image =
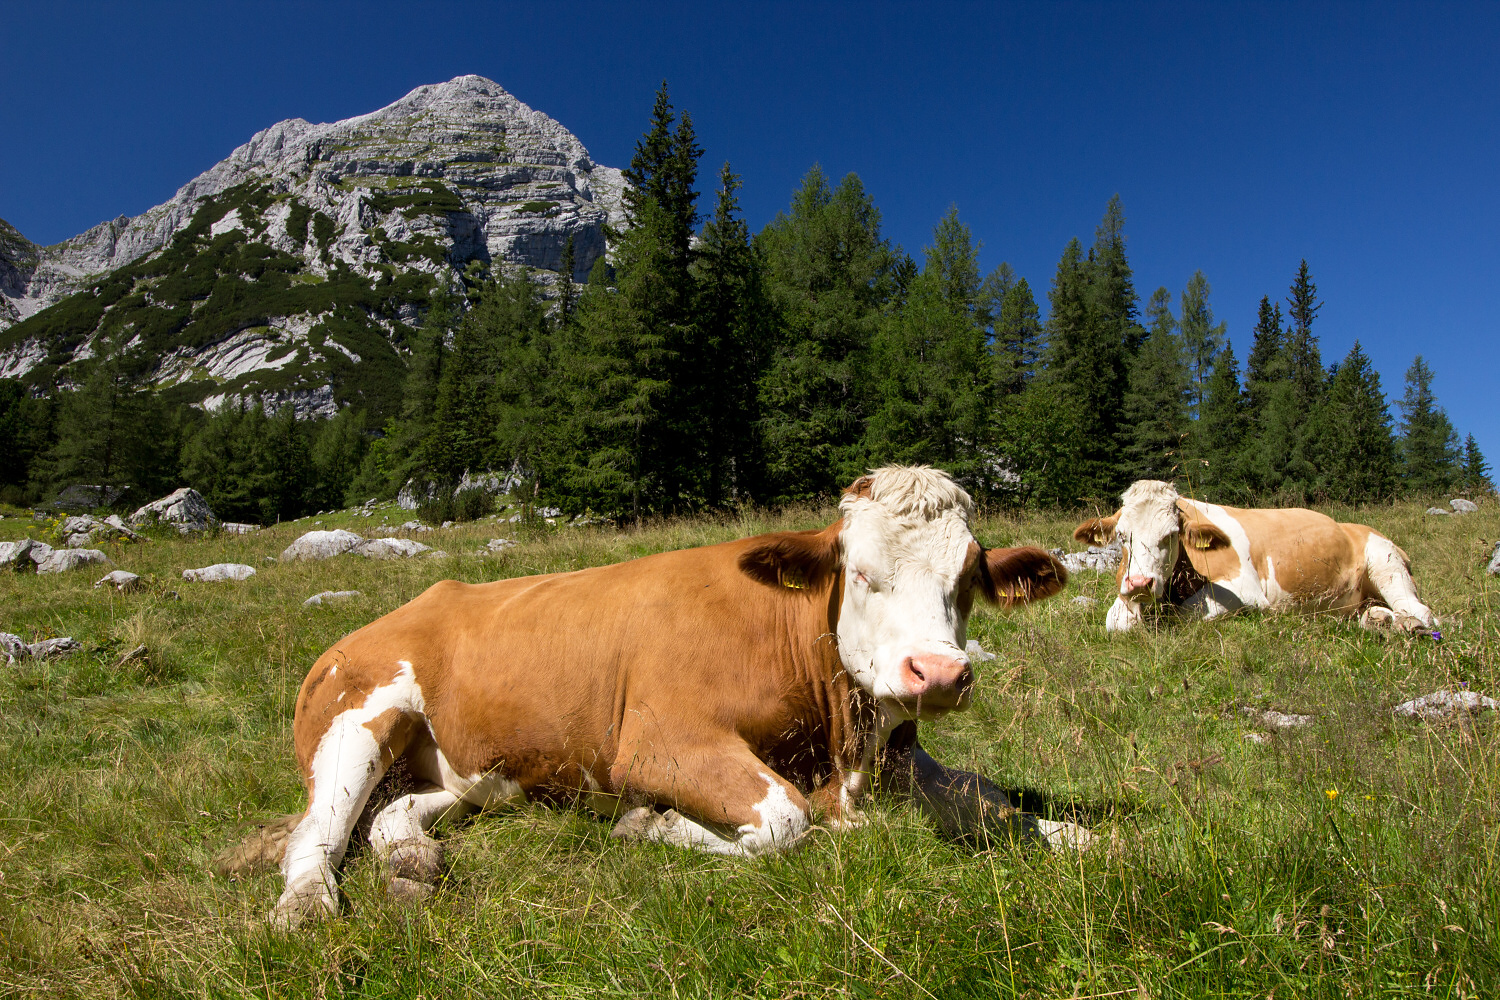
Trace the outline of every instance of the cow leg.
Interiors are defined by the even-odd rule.
[[[392,888],[408,895],[424,895],[415,885],[432,886],[441,873],[443,859],[441,845],[426,832],[444,815],[460,815],[473,808],[456,794],[435,785],[427,785],[417,791],[402,796],[391,802],[376,815],[370,827],[369,840],[376,853],[385,863],[392,881]]]
[[[673,754],[667,762],[652,760],[616,764],[611,776],[616,788],[623,788],[627,797],[647,799],[671,807],[662,812],[650,806],[633,809],[623,816],[610,835],[615,838],[651,840],[723,855],[750,856],[790,847],[802,838],[811,826],[808,804],[802,794],[758,759],[743,745]]]
[[[1180,606],[1183,610],[1201,614],[1208,621],[1233,612],[1243,607],[1243,602],[1229,589],[1219,584],[1209,583],[1186,598]]]
[[[1397,627],[1410,631],[1419,628],[1431,628],[1437,624],[1437,620],[1430,609],[1418,599],[1406,558],[1393,542],[1371,531],[1365,546],[1366,573],[1369,584],[1392,610]]]
[[[1052,848],[1071,847],[1084,850],[1094,841],[1092,833],[1075,824],[1045,820],[1014,808],[1005,792],[984,776],[947,767],[934,760],[917,742],[917,724],[908,721],[894,731],[882,755],[881,786],[909,798],[949,839],[1016,842],[1038,842]]]
[[[353,710],[336,717],[324,734],[311,761],[309,785],[309,807],[301,822],[287,839],[281,867],[286,887],[270,916],[273,924],[290,930],[307,920],[335,916],[339,910],[336,870],[343,858],[351,834],[369,796],[396,755],[387,741],[394,735],[403,737],[410,726],[398,725],[402,719],[371,719]]]

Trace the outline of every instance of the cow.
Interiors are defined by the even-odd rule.
[[[575,802],[615,819],[614,837],[661,842],[726,855],[748,856],[793,846],[816,821],[835,831],[855,826],[882,760],[897,763],[892,781],[951,834],[973,834],[978,826],[1084,845],[1088,831],[1020,815],[986,779],[938,765],[916,742],[915,724],[968,706],[975,681],[966,646],[966,627],[976,595],[1005,607],[1053,595],[1067,584],[1063,565],[1037,547],[984,549],[971,532],[972,501],[964,490],[940,470],[915,466],[881,468],[859,479],[841,495],[839,520],[820,530],[778,532],[590,569],[471,585],[447,581],[337,642],[312,665],[296,700],[293,737],[307,796],[307,811],[285,824],[280,855],[285,888],[270,918],[284,928],[338,913],[336,873],[361,814],[395,891],[431,885],[441,864],[440,847],[427,831],[440,816],[531,800]],[[414,787],[386,802],[370,794],[398,759]]]
[[[1141,623],[1146,604],[1173,605],[1211,619],[1244,607],[1358,615],[1365,626],[1392,624],[1405,631],[1433,627],[1437,619],[1417,597],[1406,552],[1366,525],[1335,522],[1331,517],[1306,509],[1240,509],[1184,498],[1170,483],[1141,479],[1122,494],[1122,507],[1112,516],[1085,521],[1074,531],[1074,539],[1102,546],[1117,537],[1122,545],[1117,598],[1105,618],[1108,633],[1127,632]]]

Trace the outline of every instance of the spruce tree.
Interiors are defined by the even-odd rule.
[[[1490,476],[1490,469],[1472,434],[1468,434],[1465,442],[1462,475],[1462,485],[1464,490],[1472,494],[1495,494],[1495,485]]]
[[[1322,305],[1316,294],[1316,286],[1312,281],[1306,260],[1302,259],[1288,299],[1288,314],[1289,326],[1285,336],[1284,358],[1288,377],[1295,385],[1297,401],[1310,413],[1315,407],[1324,385],[1324,374],[1317,337],[1312,333],[1312,324]]]
[[[1450,490],[1462,479],[1463,456],[1456,432],[1445,412],[1437,403],[1432,390],[1433,373],[1419,354],[1405,374],[1405,393],[1397,404],[1401,412],[1398,449],[1403,483],[1408,492],[1422,496],[1430,496]]]
[[[763,467],[756,430],[759,418],[757,382],[768,361],[769,335],[766,303],[759,260],[751,246],[748,227],[741,216],[737,195],[741,183],[726,161],[721,170],[715,212],[704,227],[694,270],[697,297],[696,314],[703,346],[700,357],[710,368],[694,379],[697,384],[717,387],[704,395],[704,424],[705,500],[712,505],[760,498],[764,492]]]
[[[566,323],[571,315],[576,301],[574,285],[576,265],[575,248],[575,236],[571,231],[565,241],[560,260],[559,272],[558,318],[560,323]]]
[[[1183,350],[1190,377],[1191,386],[1190,415],[1195,419],[1201,418],[1201,409],[1207,384],[1211,376],[1217,355],[1226,342],[1226,323],[1214,324],[1212,309],[1209,303],[1210,286],[1202,271],[1195,271],[1182,294],[1181,303],[1181,325]]]
[[[766,289],[774,310],[777,335],[769,363],[760,385],[761,437],[772,500],[808,499],[832,493],[864,471],[860,443],[869,403],[863,375],[880,311],[894,293],[893,268],[898,258],[880,232],[880,214],[857,176],[850,174],[831,189],[820,167],[812,168],[795,194],[788,212],[780,214],[757,235],[755,245],[764,263]]]
[[[1205,387],[1199,417],[1194,429],[1193,456],[1195,460],[1191,473],[1209,498],[1220,500],[1244,500],[1247,486],[1242,456],[1248,442],[1250,419],[1247,394],[1242,392],[1232,344],[1226,341],[1215,362],[1213,372]]]
[[[926,263],[901,308],[888,315],[876,334],[872,351],[870,382],[873,409],[864,434],[864,451],[869,465],[926,463],[943,466],[970,489],[981,494],[991,492],[993,471],[987,467],[988,433],[994,396],[993,367],[977,306],[980,285],[977,266],[978,244],[952,209],[934,230],[934,244],[926,250]]]
[[[1017,279],[1003,294],[994,326],[994,350],[997,390],[1004,394],[1011,395],[1022,392],[1036,376],[1039,363],[1045,352],[1045,338],[1037,304],[1025,277]]]
[[[1281,308],[1279,303],[1274,304],[1264,295],[1260,303],[1251,351],[1247,360],[1245,376],[1245,388],[1249,401],[1249,415],[1252,421],[1258,421],[1266,403],[1270,385],[1285,378],[1286,374]]]
[[[1170,298],[1165,288],[1160,288],[1148,304],[1149,336],[1131,361],[1129,388],[1124,397],[1123,428],[1128,437],[1125,449],[1125,470],[1130,478],[1173,480],[1181,467],[1184,443],[1190,424],[1188,408],[1191,400],[1190,378],[1181,341],[1175,332],[1176,322],[1170,311]]]
[[[1378,375],[1357,339],[1350,352],[1338,365],[1320,410],[1319,484],[1325,493],[1338,501],[1356,503],[1387,499],[1394,494],[1397,483],[1397,469],[1395,443],[1391,433],[1389,413]]]

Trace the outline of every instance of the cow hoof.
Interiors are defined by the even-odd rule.
[[[387,886],[387,895],[390,900],[403,905],[423,905],[435,895],[436,889],[432,884],[409,878],[396,876],[389,879]]]
[[[1097,840],[1096,835],[1081,826],[1072,823],[1051,821],[1037,818],[1038,828],[1049,848],[1054,850],[1069,849],[1086,852]]]
[[[651,806],[642,806],[630,810],[621,817],[612,830],[610,835],[611,839],[624,840],[635,840],[646,839],[661,826],[661,817]]]
[[[1397,622],[1396,616],[1392,610],[1386,607],[1372,606],[1364,611],[1360,617],[1360,626],[1368,630],[1375,630],[1389,627]]]
[[[870,821],[868,816],[862,811],[848,810],[837,816],[825,817],[821,825],[832,832],[841,833],[855,830],[866,826]]]
[[[268,921],[274,930],[291,931],[338,916],[338,901],[321,880],[310,883],[288,888],[268,916]]]
[[[396,842],[385,856],[385,862],[391,876],[397,880],[434,884],[442,874],[443,852],[441,845],[431,838],[412,838]]]

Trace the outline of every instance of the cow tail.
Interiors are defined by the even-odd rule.
[[[227,846],[214,857],[211,866],[214,873],[222,877],[237,880],[273,871],[279,868],[288,838],[304,817],[305,813],[284,815],[257,827],[242,839]]]

